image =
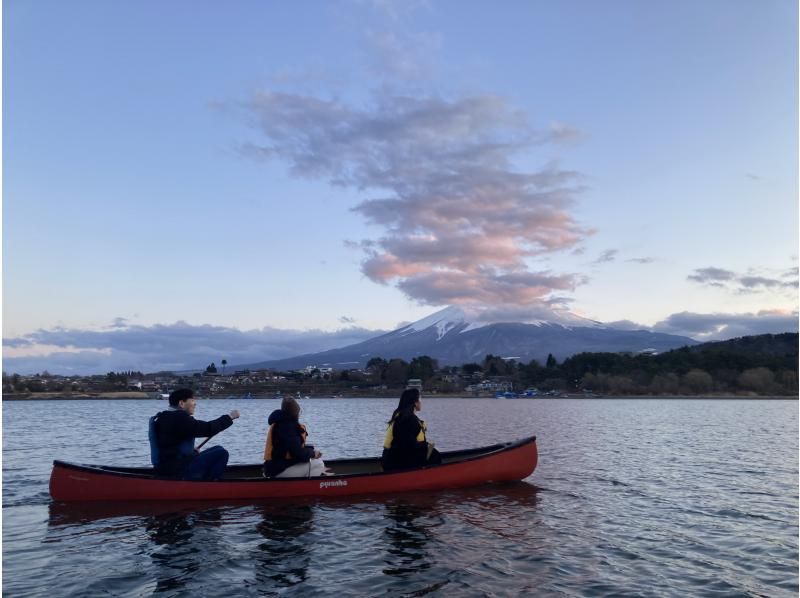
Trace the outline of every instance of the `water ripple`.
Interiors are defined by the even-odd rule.
[[[796,596],[798,592],[798,441],[796,401],[681,401],[659,400],[537,401],[425,400],[425,416],[431,437],[445,450],[488,444],[534,433],[539,436],[540,465],[528,481],[455,491],[327,501],[265,501],[257,504],[227,503],[68,505],[50,502],[47,485],[52,459],[134,465],[148,464],[144,424],[157,405],[142,401],[117,401],[113,405],[120,418],[109,425],[108,412],[96,402],[4,403],[3,518],[3,593],[12,596],[271,596],[458,595],[481,596],[551,595],[568,596]],[[304,410],[313,440],[331,458],[378,454],[384,422],[395,401],[305,401]],[[222,440],[235,462],[258,461],[267,413],[276,406],[274,401],[238,401],[243,416]],[[202,418],[232,409],[233,401],[200,402]]]

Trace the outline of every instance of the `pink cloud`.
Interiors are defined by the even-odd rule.
[[[246,108],[266,142],[252,151],[259,158],[287,160],[293,173],[310,178],[327,177],[331,184],[363,190],[379,190],[380,194],[353,207],[367,222],[384,228],[384,235],[360,245],[366,255],[361,272],[378,283],[393,283],[408,296],[426,304],[521,305],[544,301],[554,292],[572,290],[581,278],[574,274],[555,275],[529,271],[526,258],[576,248],[592,231],[577,223],[571,209],[582,190],[581,175],[550,162],[533,171],[521,171],[511,167],[514,156],[534,146],[577,138],[580,132],[562,123],[544,132],[531,127],[525,115],[497,96],[481,95],[451,99],[379,94],[368,107],[308,96],[271,92],[258,95]]]

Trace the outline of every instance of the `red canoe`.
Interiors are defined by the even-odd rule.
[[[438,490],[478,485],[486,483],[521,480],[534,472],[538,458],[536,436],[517,441],[480,448],[442,453],[442,464],[401,471],[383,472],[378,458],[350,459],[326,461],[326,465],[334,474],[321,477],[285,479],[263,479],[260,465],[234,465],[227,468],[224,479],[219,481],[185,481],[155,477],[152,468],[132,468],[74,464],[55,460],[50,480],[50,493],[53,499],[60,501],[214,500],[241,499],[261,499],[285,497],[316,497],[387,493],[424,490]]]

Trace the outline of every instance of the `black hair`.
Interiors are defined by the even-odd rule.
[[[397,407],[393,413],[391,419],[388,423],[394,422],[399,416],[413,414],[415,404],[420,400],[420,392],[418,388],[405,389],[401,395],[401,396]]]
[[[171,407],[178,407],[180,401],[184,401],[193,398],[194,394],[192,390],[188,388],[181,388],[183,389],[178,389],[172,392],[169,397],[169,403]]]
[[[283,397],[281,404],[281,410],[291,416],[293,419],[298,420],[299,416],[301,410],[298,402],[292,397]]]

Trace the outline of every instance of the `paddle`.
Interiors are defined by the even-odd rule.
[[[199,452],[200,449],[212,438],[217,434],[212,434],[212,435],[206,438],[199,446],[195,447],[195,451]]]

